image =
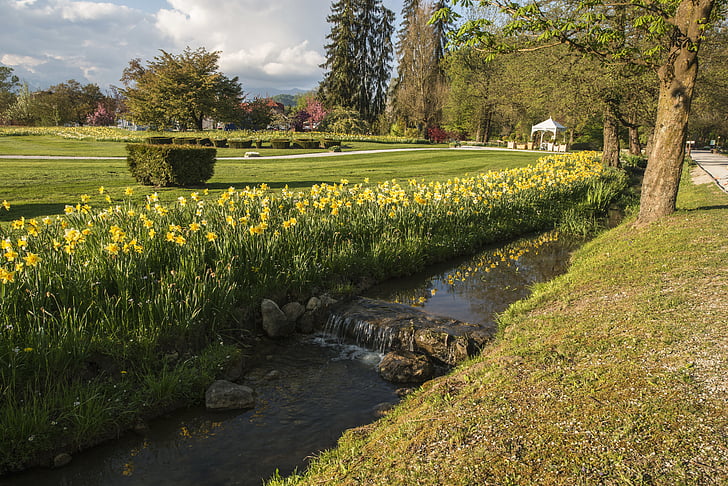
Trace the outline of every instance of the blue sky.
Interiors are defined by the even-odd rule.
[[[121,84],[119,80],[123,70],[132,58],[151,59],[162,49],[177,54],[187,46],[221,51],[220,68],[228,76],[238,76],[246,92],[265,90],[310,89],[315,87],[323,75],[319,66],[323,61],[325,37],[330,27],[325,19],[330,10],[331,0],[99,0],[0,0],[0,64],[14,68],[15,73],[33,89],[41,89],[71,79],[84,83],[97,83],[102,89]],[[384,0],[385,5],[399,14],[403,0]]]

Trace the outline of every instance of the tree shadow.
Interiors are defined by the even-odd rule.
[[[298,188],[309,188],[317,184],[325,184],[332,185],[339,182],[320,180],[315,181],[298,181],[274,182],[266,183],[267,186],[272,189],[282,189],[287,186],[289,189]],[[263,183],[263,181],[246,181],[241,182],[209,183],[201,187],[211,190],[224,190],[233,187],[237,189],[241,189],[247,186],[250,187],[256,187]]]
[[[20,203],[16,204],[13,204],[10,211],[6,211],[0,207],[0,222],[4,222],[16,220],[21,217],[30,218],[40,217],[50,215],[59,214],[63,214],[66,204],[62,203]]]

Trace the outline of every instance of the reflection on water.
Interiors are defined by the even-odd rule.
[[[466,322],[495,327],[494,316],[502,312],[512,303],[528,296],[533,284],[550,280],[566,270],[570,252],[576,247],[575,243],[560,239],[558,233],[551,232],[532,239],[525,239],[485,251],[475,257],[456,264],[442,264],[410,277],[386,282],[371,289],[366,293],[367,297],[412,305],[430,313],[447,316]]]
[[[0,480],[0,485],[26,486],[157,485],[259,485],[278,469],[283,476],[306,465],[308,457],[334,445],[343,430],[373,422],[378,404],[397,402],[396,387],[381,380],[376,371],[381,355],[322,336],[311,336],[271,344],[266,353],[269,359],[246,376],[245,383],[256,390],[257,402],[254,410],[242,412],[211,413],[201,409],[189,409],[154,421],[143,437],[130,433],[118,440],[77,455],[69,466],[61,469],[32,471]],[[527,296],[533,283],[547,280],[564,271],[572,245],[558,241],[555,233],[485,251],[475,258],[437,266],[409,278],[387,282],[370,290],[366,296],[419,306],[425,311],[476,324],[493,325],[493,315],[506,309],[510,303]],[[270,372],[276,370],[279,377],[271,380]]]

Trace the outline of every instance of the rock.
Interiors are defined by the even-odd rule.
[[[289,320],[294,323],[305,313],[306,309],[303,305],[297,302],[291,302],[283,306],[282,310]]]
[[[320,299],[314,296],[309,299],[306,305],[306,310],[311,312],[315,312],[319,310],[320,309],[322,304]]]
[[[57,455],[56,455],[53,460],[53,466],[54,468],[58,468],[63,467],[67,465],[72,461],[72,457],[70,454],[66,453],[61,453]]]
[[[217,380],[207,390],[205,394],[206,408],[212,411],[219,411],[248,409],[254,407],[255,403],[254,391],[251,388],[224,380]]]
[[[279,379],[281,375],[280,371],[276,370],[272,370],[266,374],[265,377],[266,380],[271,381]]]
[[[310,334],[314,331],[315,323],[315,318],[313,313],[307,310],[299,319],[297,323],[297,328],[299,332],[306,334]]]
[[[434,367],[430,361],[426,356],[417,354],[407,351],[397,351],[386,354],[378,368],[379,372],[383,379],[391,382],[400,383],[421,383],[432,378],[434,374]]]
[[[446,328],[426,328],[416,330],[414,334],[414,343],[416,349],[445,363],[452,365],[456,364],[468,358],[468,348],[469,341],[467,337],[462,335],[456,335]]]
[[[319,299],[321,303],[321,306],[325,308],[333,305],[339,302],[335,299],[326,294],[322,294]]]
[[[148,425],[144,422],[140,420],[136,422],[132,428],[133,432],[137,434],[138,435],[142,436],[146,435],[147,432],[148,434],[149,429]]]
[[[262,326],[267,335],[272,338],[277,338],[289,336],[295,331],[295,322],[290,322],[285,313],[280,309],[276,303],[268,299],[264,299],[261,304],[262,319]]]

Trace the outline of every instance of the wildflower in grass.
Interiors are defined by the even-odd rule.
[[[178,198],[178,202],[180,206],[186,206],[187,204],[187,200],[185,197],[181,196],[179,197]]]
[[[186,244],[186,239],[181,235],[176,235],[174,238],[174,242],[179,245],[182,246]]]
[[[74,207],[69,205],[65,205],[64,210],[65,213],[68,214],[72,214],[74,211]]]
[[[172,232],[167,232],[165,236],[165,240],[169,242],[174,242],[175,240],[176,235]]]
[[[82,203],[86,203],[90,202],[91,198],[88,194],[82,194],[80,197]]]
[[[132,188],[127,186],[124,192],[125,196],[129,196],[133,195],[134,192]]]
[[[199,231],[201,229],[201,225],[200,224],[196,222],[192,222],[189,226],[190,231],[195,232]]]
[[[103,195],[105,193],[105,189],[104,186],[100,186],[98,189],[98,193],[101,195]]]
[[[157,202],[159,199],[158,193],[156,192],[152,194],[147,196],[147,201],[150,202]]]
[[[148,235],[150,239],[154,239],[154,238],[156,235],[156,231],[154,229],[150,229],[148,232]]]
[[[287,220],[282,223],[283,228],[288,229],[297,224],[297,219],[294,217],[291,218]]]
[[[12,249],[13,247],[12,243],[10,239],[3,239],[5,240],[0,240],[0,249],[5,250]]]
[[[30,252],[23,258],[25,260],[26,264],[26,265],[36,267],[41,260],[42,260],[37,254]]]
[[[14,273],[9,271],[2,268],[0,268],[0,281],[4,284],[11,283],[9,282],[14,282]]]
[[[212,232],[207,232],[206,237],[207,240],[212,242],[218,239],[218,235],[216,233]]]
[[[25,264],[21,262],[17,262],[15,265],[15,271],[16,273],[20,272],[24,269],[25,265]]]
[[[112,255],[116,255],[119,253],[120,249],[119,245],[116,243],[111,243],[105,247],[105,249],[108,253]]]
[[[9,202],[7,200],[3,200],[2,205],[7,211],[9,211],[11,206]]]

